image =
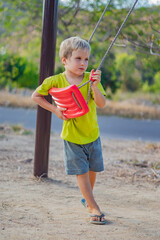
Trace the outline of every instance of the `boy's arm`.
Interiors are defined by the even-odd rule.
[[[105,106],[106,102],[106,98],[105,97],[101,92],[97,86],[92,86],[93,93],[94,97],[94,100],[96,104],[99,108],[103,108]]]
[[[61,108],[57,107],[52,104],[51,104],[45,99],[43,95],[40,94],[36,91],[34,91],[32,95],[32,100],[38,104],[38,105],[47,110],[54,113],[56,116],[63,120],[69,120],[63,115],[63,111],[67,110],[65,108]]]
[[[94,97],[94,100],[96,104],[99,108],[103,108],[104,107],[106,103],[106,99],[105,97],[102,93],[97,86],[97,85],[101,80],[101,72],[100,70],[96,70],[98,71],[94,72],[94,76],[93,74],[92,77],[94,81],[92,85],[92,89]],[[92,72],[91,73],[92,75]]]

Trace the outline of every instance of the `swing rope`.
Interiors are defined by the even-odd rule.
[[[133,5],[126,17],[124,21],[118,31],[115,37],[111,43],[103,58],[100,63],[97,69],[98,71],[100,69],[104,61],[110,50],[114,44],[121,31],[129,17],[135,7],[136,3],[137,5],[138,0],[136,0]]]
[[[53,99],[58,106],[58,103],[60,107],[64,105],[66,109],[66,99],[64,99],[64,91],[66,95],[67,94],[71,92],[72,93],[71,97],[72,95],[71,102],[73,98],[74,100],[77,104],[80,110],[80,111],[76,109],[76,113],[73,109],[74,104],[72,103],[69,109],[67,108],[65,115],[66,116],[69,118],[73,118],[81,116],[85,114],[89,111],[88,104],[91,91],[92,83],[93,85],[92,75],[91,75],[89,80],[80,86],[78,87],[74,85],[72,85],[68,88],[65,88],[60,91],[54,88],[50,89],[50,94],[51,94]],[[117,33],[106,52],[99,65],[97,69],[98,70],[100,69],[109,52],[111,49],[120,33],[126,22],[133,10],[138,1],[139,0],[135,0],[134,4],[133,5],[127,15],[124,21],[119,29]],[[87,102],[86,102],[78,89],[79,89],[89,83],[90,83],[89,89],[88,91]],[[91,40],[101,21],[111,1],[112,0],[110,0],[105,9],[94,30],[88,42],[90,43]],[[59,98],[57,95],[61,94],[61,96]],[[91,73],[94,74],[94,73],[95,72]],[[63,96],[62,94],[63,92]]]
[[[108,54],[115,42],[117,38],[121,32],[121,31],[128,19],[130,15],[134,9],[138,1],[139,0],[136,0],[128,13],[124,21],[118,31],[116,35],[110,45],[101,61],[97,69],[98,70],[100,70],[101,67]],[[90,83],[89,92],[88,90],[87,104],[88,104],[91,91],[91,89],[93,82],[92,80],[88,80],[86,83],[82,84],[79,88],[80,88],[89,83]]]
[[[102,14],[97,24],[96,25],[96,26],[91,35],[88,41],[88,43],[90,43],[93,37],[93,36],[97,29],[101,21],[109,6],[112,0],[110,0],[107,5]]]

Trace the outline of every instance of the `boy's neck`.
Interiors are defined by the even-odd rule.
[[[65,71],[65,76],[67,80],[70,85],[78,85],[82,82],[84,77],[84,73],[81,75],[80,76],[78,75],[73,74],[69,72]]]

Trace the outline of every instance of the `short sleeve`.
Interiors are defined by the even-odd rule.
[[[44,95],[48,95],[49,88],[50,90],[53,86],[53,77],[49,77],[47,78],[46,78],[43,82],[36,90],[39,94]]]
[[[106,93],[101,83],[97,83],[99,84],[97,85],[99,89],[105,97],[106,95]]]

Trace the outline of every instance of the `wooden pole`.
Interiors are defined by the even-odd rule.
[[[41,52],[40,67],[39,86],[45,78],[54,74],[55,56],[56,46],[57,24],[58,2],[58,0],[44,0],[43,21]],[[36,135],[35,144],[34,167],[34,176],[48,177],[48,169],[49,149],[50,139],[51,117],[51,112],[48,111],[38,106],[37,111]],[[46,99],[51,103],[51,97],[47,95]]]

